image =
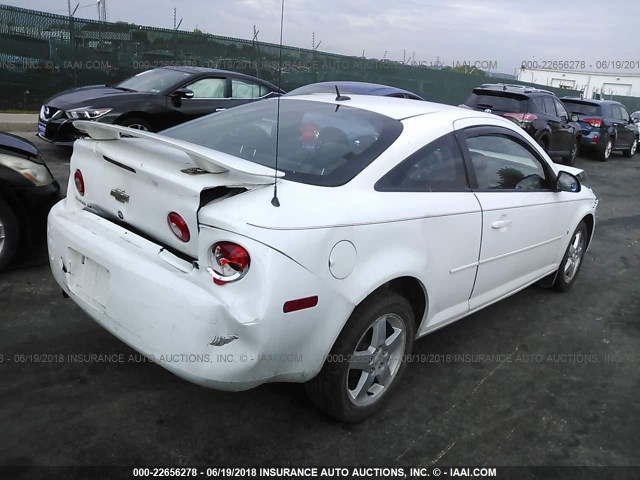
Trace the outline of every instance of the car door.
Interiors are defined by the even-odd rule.
[[[613,105],[617,112],[616,117],[618,136],[616,143],[616,148],[628,148],[632,143],[636,135],[636,132],[634,126],[626,109],[620,105]]]
[[[550,95],[544,95],[541,97],[542,105],[542,110],[546,117],[546,121],[550,130],[549,143],[548,141],[547,151],[551,154],[560,150],[562,145],[561,136],[562,136],[561,127],[561,120],[558,116],[554,100]]]
[[[493,302],[556,270],[562,257],[568,232],[566,228],[571,218],[571,198],[553,188],[556,176],[553,170],[536,149],[524,136],[504,127],[471,127],[463,130],[464,147],[472,186],[482,208],[482,242],[478,264],[477,276],[469,306],[473,309]]]
[[[193,91],[193,98],[181,98],[172,94],[169,95],[169,107],[173,113],[174,125],[212,113],[223,110],[229,107],[229,91],[228,78],[223,76],[201,78],[186,84],[181,87]]]
[[[386,197],[386,205],[397,205],[400,217],[411,217],[415,223],[412,237],[402,240],[413,245],[418,252],[415,263],[425,269],[421,280],[427,289],[429,297],[428,317],[419,327],[418,334],[424,333],[462,316],[469,310],[468,302],[476,275],[482,221],[479,202],[469,187],[463,156],[454,133],[449,133],[437,139],[418,150],[381,178],[375,185],[375,189]]]
[[[570,115],[562,103],[557,99],[553,98],[553,100],[560,123],[558,130],[558,151],[566,152],[567,153],[571,151],[575,137],[575,127],[570,122]]]

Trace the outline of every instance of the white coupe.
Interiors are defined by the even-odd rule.
[[[554,164],[537,143],[511,121],[496,116],[433,103],[382,97],[319,94],[261,101],[186,123],[158,134],[87,121],[73,123],[89,136],[74,143],[67,197],[49,213],[48,244],[52,274],[67,295],[108,331],[168,370],[194,383],[223,390],[242,390],[272,381],[305,382],[311,399],[322,410],[343,421],[360,421],[380,409],[398,384],[414,340],[536,283],[564,291],[573,285],[593,234],[597,201],[591,189],[581,183],[581,170]]]

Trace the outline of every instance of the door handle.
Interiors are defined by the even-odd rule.
[[[499,229],[507,227],[511,224],[511,220],[505,219],[501,220],[499,220],[492,223],[492,228],[495,229]]]
[[[217,108],[216,107],[215,112],[226,110],[226,108]]]

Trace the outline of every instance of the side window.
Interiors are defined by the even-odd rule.
[[[471,161],[479,189],[486,190],[501,190],[538,191],[547,189],[547,181],[544,167],[539,159],[525,146],[524,141],[506,133],[491,133],[475,135],[471,131],[466,141],[471,157]]]
[[[469,188],[465,171],[463,157],[458,144],[453,134],[448,134],[430,143],[407,158],[378,181],[375,187],[377,191],[454,191],[465,190]]]
[[[204,78],[196,81],[186,87],[194,92],[193,98],[198,99],[207,99],[224,98],[225,94],[226,78]]]
[[[622,120],[622,114],[618,105],[611,105],[610,110],[611,108],[611,112],[612,118],[614,118],[616,120]]]
[[[546,111],[544,106],[543,99],[540,97],[535,97],[537,98],[533,98],[533,103],[535,108],[535,112],[544,112]]]
[[[567,110],[564,107],[559,101],[554,99],[554,101],[558,115],[561,118],[568,119],[569,117]]]
[[[624,122],[628,123],[630,119],[629,115],[627,111],[624,107],[620,106],[618,106],[618,107],[620,111],[621,118]]]
[[[267,94],[269,91],[267,87],[251,82],[243,80],[237,79],[232,79],[232,98],[241,98],[245,99],[254,98],[259,98]]]
[[[546,95],[542,97],[544,106],[544,111],[548,114],[554,116],[558,116],[556,112],[554,101],[554,100],[550,95]]]

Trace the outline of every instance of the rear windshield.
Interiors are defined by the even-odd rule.
[[[600,105],[590,104],[580,102],[576,102],[567,100],[562,100],[562,102],[571,114],[581,115],[600,116],[601,114],[601,109]]]
[[[493,111],[520,113],[527,113],[527,99],[520,99],[498,95],[486,94],[487,93],[480,94],[474,93],[464,102],[467,106],[478,109],[490,109]]]
[[[402,131],[402,125],[399,121],[376,113],[347,106],[290,98],[280,100],[280,111],[278,169],[285,173],[285,179],[303,183],[324,186],[339,186],[351,180],[391,145]],[[256,102],[204,117],[163,131],[164,135],[207,147],[275,169],[277,99],[269,99]]]

